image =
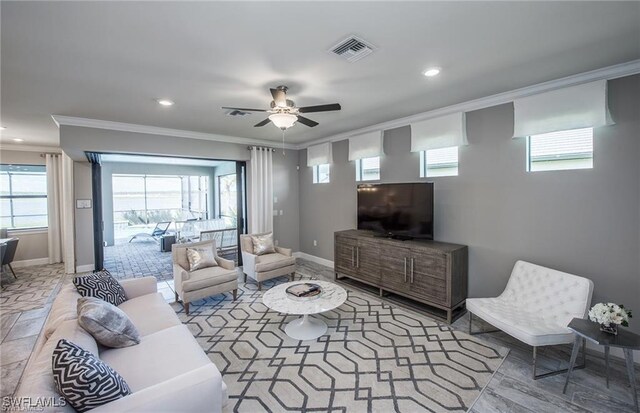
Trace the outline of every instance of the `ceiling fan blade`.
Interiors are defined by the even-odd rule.
[[[265,112],[268,110],[262,109],[243,108],[229,107],[222,107],[222,109],[233,110],[245,111],[256,112]]]
[[[298,115],[298,119],[297,120],[298,122],[310,127],[314,127],[318,125],[319,123],[308,118]]]
[[[335,104],[329,104],[301,107],[297,109],[301,113],[323,112],[328,111],[332,111],[341,110],[341,105],[337,103],[333,103]]]
[[[254,127],[261,127],[266,125],[270,122],[271,122],[269,118],[266,119],[254,125]]]
[[[270,91],[271,93],[276,106],[281,107],[287,107],[286,96],[286,91],[281,89],[277,89],[271,88]]]

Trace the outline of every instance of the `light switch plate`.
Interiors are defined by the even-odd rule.
[[[76,208],[79,209],[91,209],[92,207],[92,200],[90,199],[77,199],[76,202]]]

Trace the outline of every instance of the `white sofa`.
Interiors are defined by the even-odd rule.
[[[227,398],[227,390],[219,371],[206,355],[187,327],[181,323],[174,311],[157,291],[157,284],[155,276],[121,281],[128,300],[119,306],[129,317],[140,333],[141,341],[138,345],[116,349],[100,346],[77,322],[76,306],[79,295],[71,283],[63,287],[53,303],[50,313],[15,394],[16,397],[43,398],[59,398],[53,379],[51,365],[52,353],[58,341],[64,338],[97,355],[120,374],[131,388],[133,394],[92,410],[92,412],[220,412]],[[75,412],[70,406],[48,407],[43,411],[56,412]]]
[[[472,315],[476,315],[493,326],[515,338],[533,347],[532,377],[535,379],[564,372],[566,369],[551,372],[536,376],[536,348],[542,346],[574,343],[575,335],[566,327],[573,318],[585,318],[589,309],[593,290],[593,282],[588,279],[523,261],[516,261],[506,288],[500,296],[489,298],[470,298],[465,302],[469,314],[469,333],[474,334],[471,329]]]

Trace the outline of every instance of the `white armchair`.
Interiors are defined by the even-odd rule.
[[[573,333],[566,327],[573,318],[585,318],[589,309],[593,290],[593,282],[588,279],[537,265],[523,261],[516,261],[506,288],[500,296],[493,298],[468,298],[466,304],[469,315],[469,334],[476,334],[484,332],[472,332],[472,318],[474,314],[493,326],[513,337],[533,347],[532,378],[536,379],[565,372],[566,369],[536,375],[536,348],[543,346],[573,343],[575,339]],[[583,340],[583,361],[585,350]]]
[[[233,261],[222,258],[217,255],[215,240],[197,242],[172,245],[172,251],[174,282],[176,301],[182,300],[186,314],[189,314],[189,303],[196,300],[210,296],[232,291],[234,301],[237,297],[238,281],[238,273]],[[211,248],[215,256],[217,266],[199,269],[191,272],[186,250],[191,247],[203,247],[203,246]]]
[[[262,282],[271,279],[287,275],[293,280],[295,273],[295,259],[292,255],[292,250],[287,248],[275,247],[275,253],[271,253],[258,256],[253,253],[253,243],[251,235],[241,235],[240,239],[243,264],[244,280],[245,284],[248,276],[257,282],[258,290],[261,290]],[[263,234],[254,234],[257,235],[264,235],[269,233]]]

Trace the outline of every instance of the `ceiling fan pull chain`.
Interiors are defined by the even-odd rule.
[[[283,156],[286,156],[285,151],[285,131],[283,128],[282,133],[282,150]]]

